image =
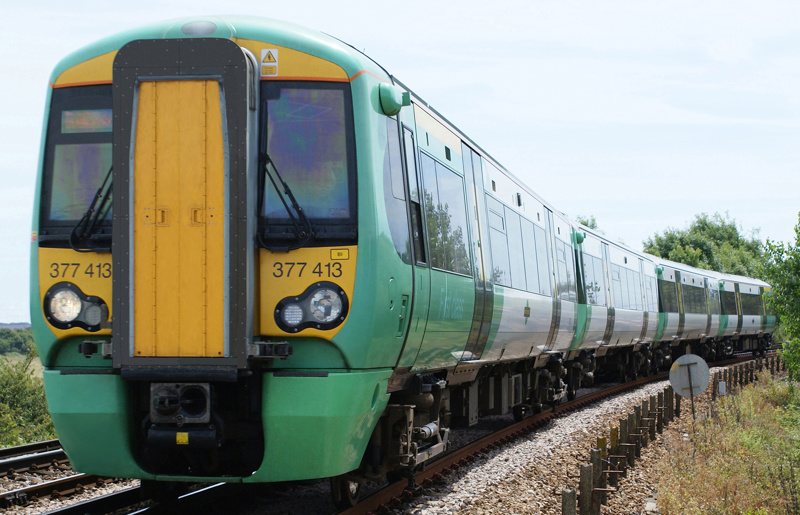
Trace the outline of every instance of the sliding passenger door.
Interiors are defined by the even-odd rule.
[[[480,358],[487,343],[491,322],[494,299],[494,288],[491,273],[491,256],[483,249],[488,248],[481,242],[488,239],[488,229],[486,225],[486,216],[484,200],[483,174],[480,156],[469,147],[462,143],[462,153],[465,180],[467,185],[467,199],[468,219],[471,241],[473,275],[475,283],[475,304],[472,323],[465,351],[460,361],[468,361]]]
[[[411,229],[411,240],[413,271],[413,292],[410,304],[407,308],[410,314],[410,321],[403,350],[397,364],[399,370],[410,369],[416,360],[426,328],[430,301],[430,272],[425,241],[424,223],[421,202],[421,192],[417,162],[417,153],[413,129],[403,124],[403,161],[406,174],[405,180],[406,194],[408,201],[408,213]]]

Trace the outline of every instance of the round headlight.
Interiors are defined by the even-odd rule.
[[[95,303],[88,303],[85,309],[83,318],[86,324],[90,326],[96,326],[100,324],[102,320],[102,310],[100,305]]]
[[[303,311],[301,307],[297,304],[287,304],[283,309],[281,313],[282,318],[285,324],[291,327],[294,327],[300,324],[303,320]]]
[[[66,323],[74,321],[81,312],[82,302],[76,293],[67,289],[62,289],[53,294],[50,300],[49,310],[53,317],[59,322]]]
[[[321,323],[329,323],[337,319],[340,315],[342,311],[342,302],[341,298],[337,292],[331,289],[323,288],[314,292],[310,299],[309,304],[311,314],[315,320]]]

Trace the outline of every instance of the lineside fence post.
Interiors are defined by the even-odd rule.
[[[562,498],[562,515],[576,515],[576,497],[577,497],[575,489],[562,489],[561,500]]]

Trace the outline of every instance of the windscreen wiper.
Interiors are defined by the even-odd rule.
[[[267,153],[262,153],[261,158],[264,172],[269,178],[283,205],[291,221],[294,228],[298,243],[292,246],[270,246],[265,244],[261,238],[261,234],[259,232],[259,239],[262,246],[268,250],[279,251],[286,251],[293,250],[306,246],[314,235],[312,223],[302,208],[297,201],[290,187],[282,178],[274,162]],[[292,209],[298,215],[296,216],[292,213]],[[288,197],[291,207],[286,199]]]
[[[83,248],[77,245],[76,240],[85,242],[91,240],[98,225],[109,213],[112,203],[112,175],[113,167],[110,167],[101,185],[96,192],[94,197],[87,210],[70,233],[69,242],[71,248],[76,251],[81,252],[111,252],[111,247]]]

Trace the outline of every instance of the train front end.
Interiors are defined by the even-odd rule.
[[[382,239],[376,237],[371,170],[383,166],[383,148],[372,139],[385,122],[373,95],[382,72],[358,53],[326,36],[275,22],[210,18],[167,23],[109,38],[69,56],[54,70],[49,91],[32,240],[32,319],[50,408],[59,436],[76,470],[110,476],[173,480],[281,481],[340,475],[358,467],[371,434],[388,401],[387,384],[403,339],[382,339],[382,328],[398,324],[372,287],[379,267]]]

